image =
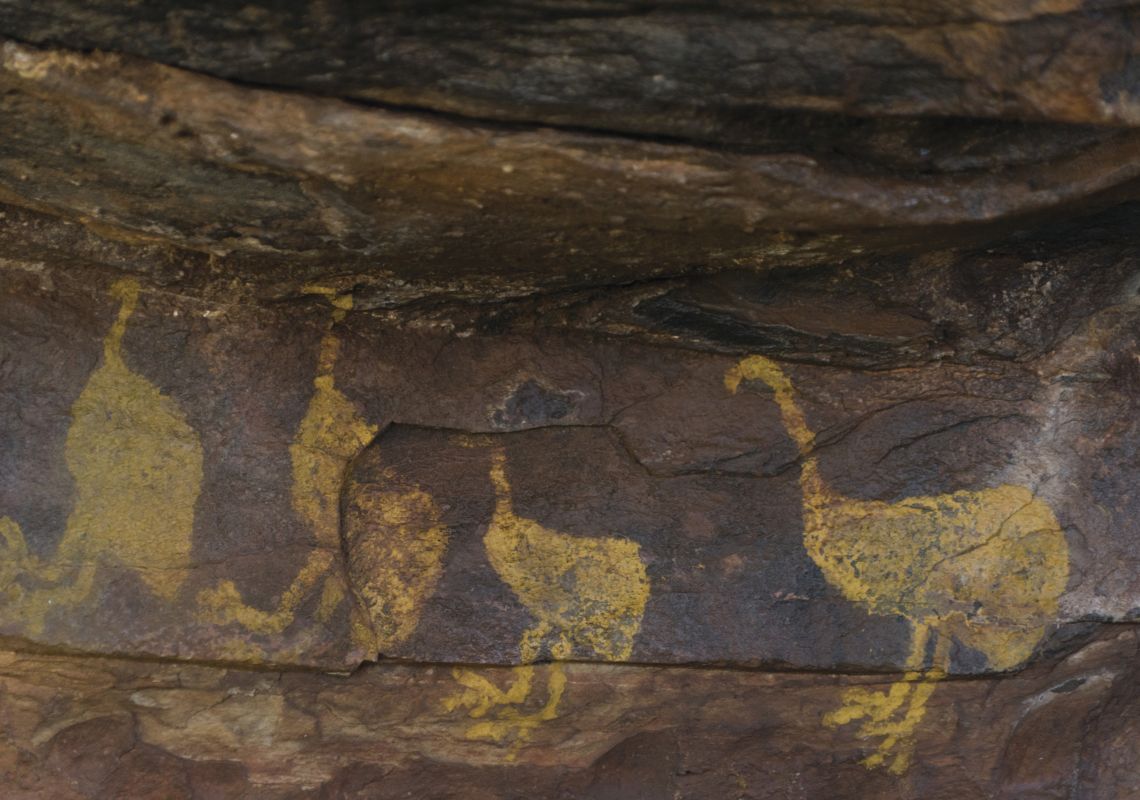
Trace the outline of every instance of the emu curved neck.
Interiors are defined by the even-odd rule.
[[[780,411],[785,429],[796,444],[799,453],[803,459],[800,477],[800,485],[806,510],[813,510],[822,503],[823,499],[829,496],[829,491],[819,475],[817,459],[813,451],[814,435],[807,425],[805,417],[795,401],[791,387],[776,389],[775,399]]]
[[[795,390],[791,381],[776,362],[764,356],[755,355],[744,358],[725,374],[725,385],[729,391],[735,393],[743,380],[758,380],[768,386],[779,409],[784,428],[795,443],[803,461],[800,480],[805,512],[820,509],[830,497],[830,493],[819,475],[814,450],[815,436],[807,424],[805,416],[797,404]]]
[[[814,441],[814,435],[808,427],[804,416],[795,401],[793,391],[789,386],[773,387],[775,394],[775,400],[780,410],[782,421],[786,430],[795,443],[801,456],[810,458]]]
[[[121,344],[128,320],[132,315],[136,307],[140,291],[140,285],[132,279],[125,279],[115,284],[111,292],[121,300],[120,307],[116,319],[104,340],[104,350],[105,360],[121,359]]]
[[[512,490],[506,474],[505,466],[506,458],[505,453],[499,448],[492,455],[490,477],[496,495],[495,512],[496,519],[514,518],[512,498]]]
[[[327,378],[332,376],[340,350],[340,342],[334,332],[335,326],[344,320],[347,308],[351,307],[351,298],[348,298],[348,306],[340,305],[335,307],[320,344],[317,373],[314,382],[319,386],[321,378]]]

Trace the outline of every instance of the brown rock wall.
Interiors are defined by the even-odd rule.
[[[1136,716],[1136,641],[1132,630],[1108,628],[1090,640],[1074,643],[1017,676],[946,681],[931,698],[909,771],[902,777],[858,763],[874,749],[849,726],[826,728],[817,722],[853,688],[883,689],[883,678],[578,664],[564,666],[569,688],[558,718],[535,728],[527,742],[472,739],[471,718],[445,709],[456,683],[450,667],[373,665],[350,676],[265,672],[139,662],[8,653],[0,664],[0,719],[6,789],[11,797],[86,797],[363,798],[668,797],[815,798],[841,790],[851,796],[934,800],[965,797],[1133,797],[1137,789],[1136,738],[1127,734]],[[506,669],[483,669],[479,674],[498,685],[510,682]]]
[[[1134,454],[1131,349],[1135,347],[1134,258],[1127,248],[1070,241],[1046,263],[1031,256],[1052,246],[1045,239],[985,252],[946,252],[940,285],[929,286],[929,260],[919,258],[893,267],[891,303],[871,291],[850,291],[848,333],[815,333],[805,301],[828,273],[792,272],[775,295],[756,294],[747,275],[664,283],[647,299],[642,285],[549,316],[539,304],[518,304],[512,314],[454,306],[418,323],[348,308],[351,296],[316,287],[304,303],[213,302],[149,284],[87,278],[21,261],[5,267],[5,431],[3,503],[11,578],[4,632],[54,646],[188,658],[350,667],[377,653],[421,661],[509,663],[527,659],[526,632],[577,659],[875,669],[906,666],[917,614],[979,614],[978,630],[942,629],[957,644],[946,668],[967,674],[1025,661],[1053,623],[1136,618],[1132,493],[1126,489]],[[875,558],[902,559],[876,579],[894,588],[846,584],[811,531],[866,517],[877,531],[927,518],[897,516],[916,501],[955,521],[932,551],[908,551],[917,528],[878,541]],[[948,587],[920,602],[910,593],[938,576],[942,560],[981,547],[1022,495],[1051,544],[1003,545],[970,569],[1024,569],[1034,607],[1015,610],[979,582]],[[539,574],[593,547],[601,571],[621,575],[586,607],[558,596],[557,581],[594,580],[589,573],[538,578],[547,588],[512,585],[511,570]],[[1007,629],[1006,610],[1036,630],[1001,658],[986,637]],[[977,274],[1006,306],[989,318],[973,313]],[[539,549],[534,564],[509,566],[491,541]],[[781,395],[745,355],[765,352],[789,389]],[[819,520],[819,490],[846,516]],[[622,324],[626,335],[599,339],[581,330]],[[169,544],[135,547],[158,533],[161,518]],[[733,317],[723,310],[729,290],[744,301]],[[122,287],[138,285],[137,305],[128,309]],[[116,459],[142,466],[119,480]],[[811,353],[816,365],[779,361]],[[1102,217],[1105,231],[1132,218]],[[158,518],[141,511],[152,492]],[[992,626],[980,608],[994,602]],[[661,316],[645,307],[685,310]]]
[[[442,294],[484,300],[734,268],[766,270],[779,265],[829,263],[859,252],[908,252],[990,238],[1028,215],[1052,216],[1121,196],[1137,178],[1137,136],[1131,129],[914,124],[913,130],[830,124],[822,137],[794,131],[758,152],[545,128],[477,126],[424,113],[357,106],[342,101],[247,87],[118,55],[35,48],[10,41],[3,44],[0,77],[8,129],[0,148],[0,200],[81,223],[100,236],[156,249],[198,282],[216,286],[235,273],[260,285],[263,295],[296,296],[299,285],[336,276],[373,288],[367,302],[388,307]],[[935,153],[935,163],[912,160],[921,152]]]
[[[351,4],[251,3],[237,9],[220,1],[181,6],[161,2],[145,9],[124,0],[48,0],[29,8],[10,2],[0,11],[0,28],[25,41],[121,51],[235,80],[280,86],[484,118],[614,130],[634,134],[749,143],[766,139],[765,110],[826,111],[860,115],[927,115],[1137,124],[1136,8],[1133,2],[1102,2],[834,3],[669,2],[650,5],[635,2],[571,3],[555,0],[515,3],[355,6]]]
[[[248,4],[0,1],[0,796],[22,798],[1051,798],[1111,800],[1140,797],[1136,622],[1140,619],[1136,396],[1140,390],[1136,8],[1133,2],[731,3]]]

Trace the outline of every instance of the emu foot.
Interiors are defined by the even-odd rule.
[[[862,720],[856,734],[858,739],[880,739],[873,752],[861,761],[868,768],[886,767],[892,774],[902,774],[909,766],[913,755],[915,731],[925,715],[925,705],[934,689],[936,679],[921,680],[917,674],[908,673],[904,680],[895,683],[885,692],[859,688],[848,689],[844,694],[841,707],[824,715],[823,724],[831,729]]]
[[[524,666],[513,669],[515,678],[511,685],[504,691],[486,677],[471,669],[457,668],[453,669],[453,677],[464,689],[444,699],[443,706],[446,711],[451,712],[459,708],[469,709],[468,716],[474,719],[482,718],[494,708],[522,704],[529,694],[533,680],[533,666]]]
[[[471,725],[464,734],[467,739],[489,741],[501,744],[510,743],[511,749],[507,759],[513,761],[519,748],[528,741],[533,731],[544,722],[555,718],[557,707],[565,686],[565,678],[560,665],[552,666],[548,682],[549,696],[543,708],[525,713],[521,708],[533,693],[535,668],[529,665],[513,668],[514,680],[506,689],[501,689],[486,677],[468,669],[456,668],[452,674],[464,688],[443,701],[444,710],[451,712],[459,708],[468,708],[468,717],[479,721]]]

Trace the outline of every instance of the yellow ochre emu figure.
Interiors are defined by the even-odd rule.
[[[903,616],[913,628],[906,675],[883,693],[859,688],[846,691],[842,707],[824,717],[828,728],[862,720],[859,738],[880,740],[874,753],[863,761],[867,767],[885,766],[896,775],[908,769],[914,746],[914,733],[936,684],[948,672],[951,640],[982,653],[993,670],[1009,670],[1029,658],[1055,613],[1068,577],[1068,552],[1065,538],[1051,508],[1026,487],[1008,484],[984,489],[906,498],[892,503],[847,497],[830,488],[821,477],[813,450],[814,438],[797,403],[794,387],[776,363],[766,357],[748,356],[726,372],[725,387],[735,394],[743,381],[760,381],[772,390],[786,430],[796,443],[803,461],[800,475],[805,548],[828,582],[872,614]]]
[[[39,635],[51,611],[85,604],[96,589],[96,574],[102,562],[134,571],[146,587],[164,600],[173,599],[190,573],[195,508],[202,481],[203,452],[199,439],[177,402],[126,364],[122,343],[129,321],[136,309],[142,287],[132,278],[124,278],[112,285],[111,294],[120,301],[117,317],[103,340],[103,359],[72,406],[63,457],[76,485],[74,506],[53,559],[43,561],[30,552],[17,522],[0,516],[0,535],[7,548],[0,560],[0,590],[7,601],[2,615],[21,622],[29,634]],[[17,574],[33,583],[27,588],[14,579]]]
[[[468,738],[503,741],[514,732],[516,746],[521,745],[541,722],[554,719],[567,683],[559,661],[570,658],[575,648],[584,648],[609,661],[628,660],[648,600],[650,585],[637,543],[624,538],[571,536],[548,528],[514,513],[511,486],[507,477],[505,452],[498,448],[492,453],[491,479],[496,495],[495,511],[483,540],[491,566],[537,620],[523,635],[520,644],[520,667],[516,668],[514,683],[504,691],[476,672],[458,668],[454,674],[466,690],[445,702],[448,711],[460,706],[470,708],[469,717],[480,719],[496,708],[495,718],[476,723],[467,732]],[[525,703],[533,691],[534,663],[541,655],[545,643],[554,662],[549,673],[546,704],[538,711],[527,715],[515,707]]]
[[[326,624],[345,598],[344,581],[336,562],[341,549],[339,495],[348,464],[373,438],[378,428],[364,420],[356,407],[335,385],[334,373],[341,347],[334,330],[352,307],[352,294],[341,295],[331,288],[308,285],[303,290],[326,297],[334,308],[320,342],[316,373],[309,404],[289,449],[293,480],[291,491],[292,508],[311,531],[315,546],[274,609],[265,610],[246,603],[237,585],[229,579],[199,593],[200,619],[217,624],[236,623],[259,635],[279,635],[294,623],[302,603],[320,586],[320,600],[316,615],[319,622]],[[352,619],[352,640],[372,657],[380,643],[354,606]]]

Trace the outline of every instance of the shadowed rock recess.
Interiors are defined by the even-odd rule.
[[[0,0],[0,785],[3,798],[421,798],[1135,800],[1140,794],[1140,4],[1123,0],[966,0],[958,3],[586,1],[434,3]]]

